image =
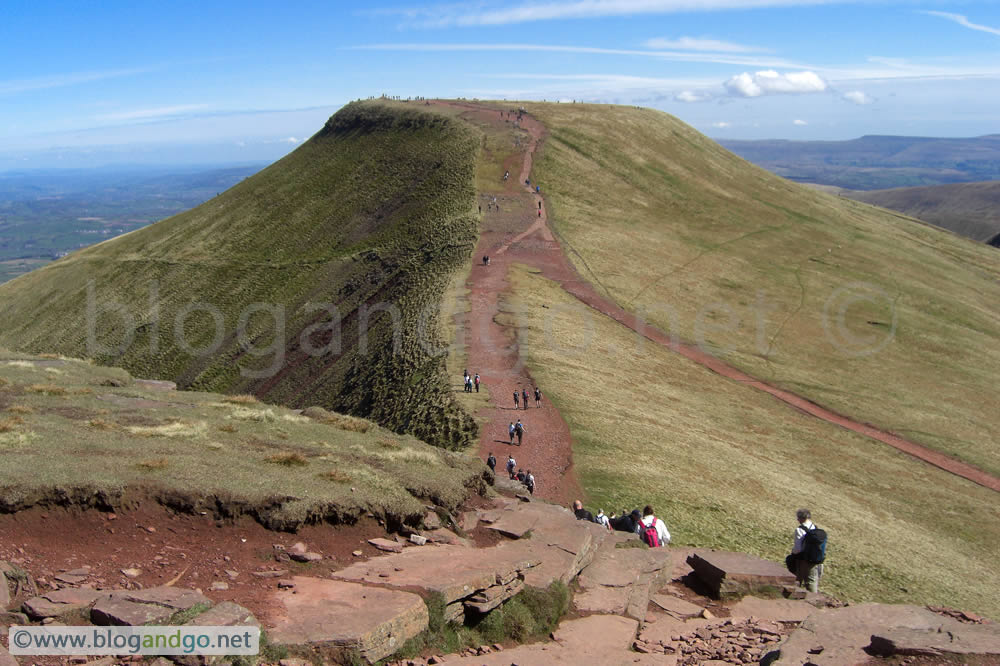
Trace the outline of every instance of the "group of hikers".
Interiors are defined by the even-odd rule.
[[[520,408],[523,398],[523,408],[528,410],[529,398],[529,394],[526,387],[523,387],[520,392],[515,389],[513,393],[514,408],[516,410]],[[534,397],[536,408],[539,408],[541,404],[541,394],[540,389],[536,386],[534,389]]]
[[[626,532],[638,534],[643,542],[652,547],[662,547],[669,544],[671,537],[664,521],[656,517],[651,506],[645,506],[642,513],[637,508],[628,513],[625,509],[618,515],[606,516],[601,508],[596,516],[583,507],[581,500],[575,500],[573,507],[574,513],[577,519],[597,523],[609,530]]]
[[[518,481],[525,485],[530,494],[533,494],[535,489],[535,478],[530,469],[526,471],[517,467],[516,461],[512,455],[509,455],[505,467],[510,479]],[[487,460],[487,465],[495,474],[497,460],[491,451]]]
[[[474,376],[470,376],[467,370],[465,370],[463,383],[465,392],[472,393],[474,388],[474,392],[478,393],[481,381],[480,376],[477,372]]]

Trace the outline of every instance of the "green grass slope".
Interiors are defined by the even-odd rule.
[[[182,388],[231,393],[251,393],[271,402],[300,407],[317,404],[373,420],[397,432],[411,433],[435,445],[459,447],[475,435],[475,423],[453,400],[444,379],[437,308],[453,272],[468,260],[478,233],[473,199],[479,134],[466,124],[415,105],[358,101],[337,112],[317,134],[290,155],[201,206],[138,231],[86,249],[0,287],[0,343],[8,348],[91,358],[102,364],[121,366],[138,376],[175,379]]]
[[[648,109],[568,104],[525,104],[549,131],[536,159],[534,178],[541,185],[553,225],[579,271],[616,301],[664,329],[703,346],[746,372],[798,393],[836,411],[878,425],[1000,475],[1000,415],[995,408],[996,377],[1000,375],[1000,273],[995,250],[858,202],[835,197],[783,180],[744,161],[671,116]]]
[[[870,191],[842,191],[843,196],[900,212],[974,240],[988,242],[1000,233],[1000,180],[975,183],[955,184]]]
[[[120,507],[149,499],[186,511],[207,510],[224,517],[250,515],[269,528],[293,530],[304,523],[324,521],[349,524],[370,511],[390,524],[419,524],[429,501],[455,510],[470,493],[486,490],[482,462],[380,428],[372,422],[311,407],[302,413],[258,402],[252,396],[159,390],[135,382],[126,371],[67,358],[37,357],[0,350],[0,501],[0,512],[11,512],[39,504]]]

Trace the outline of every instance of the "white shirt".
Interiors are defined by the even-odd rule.
[[[815,528],[815,526],[811,520],[807,519],[796,528],[795,533],[792,554],[797,554],[803,551],[803,540],[807,531]]]
[[[652,515],[641,518],[642,526],[649,527],[651,521],[655,519],[655,527],[660,545],[664,546],[669,543],[671,538],[666,526],[662,520]]]

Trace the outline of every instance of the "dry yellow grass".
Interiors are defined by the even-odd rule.
[[[259,403],[258,397],[247,394],[238,395],[228,396],[223,399],[224,403],[244,405],[255,404]]]
[[[52,396],[64,396],[70,392],[64,387],[52,384],[34,384],[26,388],[27,392],[47,395]]]
[[[24,424],[24,420],[17,416],[13,416],[0,420],[0,433],[8,433],[14,431],[20,426]]]
[[[353,481],[353,479],[350,475],[335,469],[333,469],[317,475],[321,478],[325,480],[337,483],[349,483]]]
[[[328,411],[322,408],[313,406],[304,410],[302,415],[310,419],[350,432],[366,433],[376,426],[370,421],[351,416]]]
[[[218,430],[222,432],[230,433],[234,433],[238,431],[238,429],[235,425],[229,423],[218,426]]]
[[[601,315],[590,315],[556,285],[522,269],[513,275],[514,292],[504,317],[519,325],[519,344],[533,375],[570,425],[574,441],[574,465],[592,509],[602,508],[609,513],[650,503],[669,526],[676,544],[723,548],[756,554],[779,562],[788,551],[797,507],[810,507],[817,522],[830,532],[829,563],[822,587],[848,600],[945,604],[1000,617],[1000,572],[996,565],[996,543],[1000,542],[1000,507],[995,493],[915,460],[891,448],[800,413],[759,392],[722,378],[660,347],[638,341],[632,332]]]
[[[308,464],[308,460],[301,453],[295,452],[281,452],[269,456],[264,459],[268,462],[286,466],[303,466]]]
[[[111,430],[115,428],[116,424],[100,418],[96,418],[88,421],[87,424],[90,427],[97,430]]]
[[[10,413],[15,414],[25,415],[34,413],[35,411],[32,407],[25,405],[14,405],[7,407],[5,411]]]
[[[137,463],[137,466],[143,469],[150,470],[161,470],[167,468],[169,464],[169,460],[165,456],[160,458],[145,460]]]

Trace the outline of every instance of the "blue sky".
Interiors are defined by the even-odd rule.
[[[965,137],[1000,132],[1000,6],[997,2],[729,0],[602,0],[478,2],[246,2],[94,3],[5,0],[0,18],[0,169],[92,165],[117,162],[226,162],[276,159],[316,131],[331,113],[350,100],[384,93],[403,96],[576,100],[645,105],[669,112],[714,138],[847,139],[870,133]]]

